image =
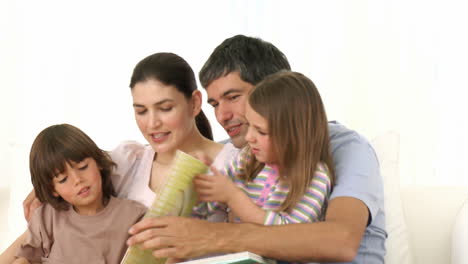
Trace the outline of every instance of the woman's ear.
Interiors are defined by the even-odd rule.
[[[193,117],[197,116],[200,113],[202,104],[202,95],[200,91],[198,90],[196,90],[192,92],[192,111]]]

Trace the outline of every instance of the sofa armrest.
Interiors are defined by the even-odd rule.
[[[452,230],[456,216],[462,205],[468,198],[468,187],[430,186],[408,186],[401,189],[404,213],[409,233],[411,246],[415,263],[450,263],[451,255],[451,240]]]

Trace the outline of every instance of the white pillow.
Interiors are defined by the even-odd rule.
[[[387,253],[385,257],[385,263],[390,264],[408,264],[413,263],[413,257],[411,253],[410,246],[409,236],[402,206],[400,191],[399,164],[399,133],[390,131],[376,137],[371,143],[375,150],[379,160],[381,174],[383,178],[384,188],[384,196],[386,220],[386,228],[388,235],[386,242],[386,247]]]
[[[468,244],[468,200],[466,200],[457,215],[453,229],[452,236],[452,264],[464,264],[468,263],[468,254],[467,250]]]

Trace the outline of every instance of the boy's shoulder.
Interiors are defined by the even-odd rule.
[[[119,208],[119,213],[125,213],[123,212],[130,213],[143,213],[143,214],[147,211],[147,207],[141,203],[134,200],[126,199],[127,198],[112,197],[112,199],[114,199],[116,203]]]

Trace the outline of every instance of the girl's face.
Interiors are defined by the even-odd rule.
[[[277,158],[273,151],[273,147],[269,133],[268,123],[267,120],[252,109],[249,103],[246,103],[245,116],[249,125],[245,138],[257,160],[264,163],[277,163]]]
[[[199,98],[201,103],[199,91],[193,94],[192,100],[187,100],[184,95],[172,86],[168,86],[154,79],[150,79],[146,81],[137,83],[132,90],[134,112],[137,124],[142,134],[156,152],[161,153],[173,151],[181,147],[195,127],[194,117],[199,113],[194,105],[194,97]]]
[[[100,171],[96,162],[93,158],[85,158],[83,161],[76,163],[72,161],[65,164],[65,171],[53,178],[54,196],[58,197],[59,196],[74,207],[75,211],[80,214],[95,214],[103,208],[102,180]]]

